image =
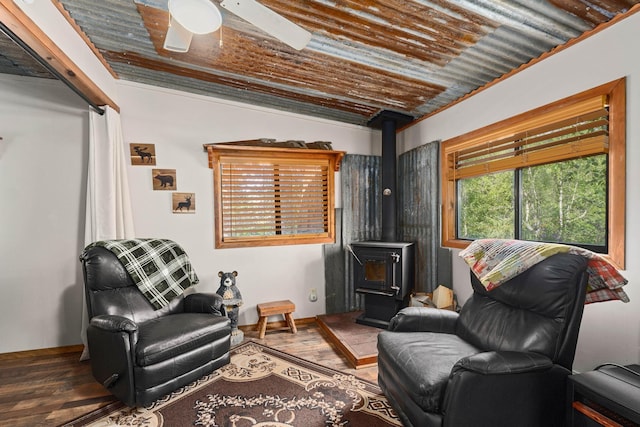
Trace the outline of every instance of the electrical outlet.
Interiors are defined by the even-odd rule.
[[[316,302],[318,297],[317,298],[317,293],[316,288],[311,288],[310,291],[309,296],[309,300],[312,302]]]

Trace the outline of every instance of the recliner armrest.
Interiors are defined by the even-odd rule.
[[[223,298],[219,295],[215,293],[193,293],[186,296],[184,300],[184,308],[185,312],[194,313],[208,313],[219,316],[225,316],[225,311],[223,303]]]
[[[459,360],[454,366],[451,373],[452,376],[461,371],[471,371],[485,375],[493,375],[508,374],[525,373],[548,370],[553,366],[552,360],[545,356],[536,353],[526,352],[502,351],[492,351],[475,354]]]
[[[138,327],[136,323],[129,319],[122,316],[112,315],[99,315],[91,318],[90,325],[102,330],[112,332],[122,332],[133,333],[138,331]]]
[[[136,395],[134,373],[135,346],[138,340],[138,328],[136,323],[125,317],[116,315],[100,315],[92,317],[86,331],[91,361],[92,374],[97,381],[102,384],[127,405],[136,406]]]
[[[401,332],[426,332],[447,333],[451,334],[455,332],[455,327],[459,314],[453,311],[433,308],[413,307],[408,307],[399,311],[391,320],[388,329],[392,331]]]

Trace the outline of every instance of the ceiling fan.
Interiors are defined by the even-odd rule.
[[[222,25],[222,15],[216,6],[209,0],[168,0],[168,7],[170,14],[170,25],[164,41],[164,49],[176,52],[187,52],[189,48],[193,34],[206,34],[216,31]],[[300,51],[308,44],[311,38],[311,33],[275,12],[254,0],[221,0],[220,6],[295,49]]]

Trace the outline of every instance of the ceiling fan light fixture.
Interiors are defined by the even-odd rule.
[[[182,53],[188,52],[193,35],[194,34],[185,28],[171,16],[169,27],[166,36],[165,36],[163,48],[170,51]]]
[[[168,8],[172,18],[187,30],[195,34],[207,34],[216,31],[222,25],[222,17],[220,12],[210,0],[168,0]]]

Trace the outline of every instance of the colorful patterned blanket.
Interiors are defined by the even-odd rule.
[[[599,255],[585,249],[566,245],[516,240],[490,239],[479,239],[472,243],[459,254],[466,262],[487,290],[492,290],[541,261],[557,253],[570,253],[583,256],[588,259],[587,271],[588,275],[588,284],[585,304],[611,300],[620,300],[624,302],[629,302],[629,298],[622,288],[628,281],[607,261]]]
[[[156,310],[168,305],[172,299],[182,294],[185,289],[199,281],[184,250],[176,243],[170,240],[162,239],[132,239],[128,240],[113,240],[101,241],[92,243],[87,247],[98,246],[106,248],[115,254],[122,263],[136,285]]]

